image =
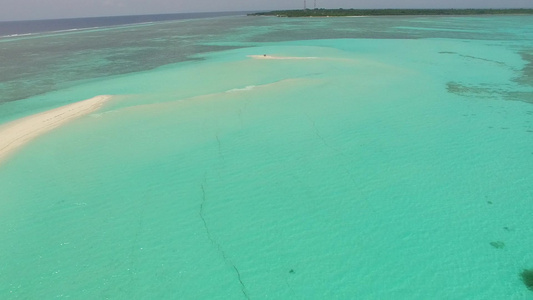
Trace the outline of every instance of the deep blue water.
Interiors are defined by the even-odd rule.
[[[186,19],[206,18],[246,14],[246,12],[210,12],[206,13],[188,13],[168,14],[146,15],[121,16],[101,17],[61,19],[36,20],[22,21],[14,21],[0,22],[0,37],[7,36],[20,35],[58,31],[84,29],[89,28],[104,27],[143,23],[167,21]]]

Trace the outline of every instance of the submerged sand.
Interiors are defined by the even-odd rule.
[[[81,101],[43,112],[16,120],[0,126],[0,163],[17,149],[33,139],[66,123],[81,116],[86,115],[100,108],[112,96],[102,95],[93,98]]]

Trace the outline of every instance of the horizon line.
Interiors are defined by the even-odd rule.
[[[61,20],[88,19],[103,18],[126,17],[158,16],[167,15],[176,15],[199,14],[237,13],[242,13],[246,14],[251,13],[278,11],[293,11],[304,10],[301,8],[295,8],[291,9],[276,9],[246,10],[205,11],[185,12],[159,13],[135,14],[102,15],[67,17],[56,17],[37,19],[10,19],[4,20],[0,19],[0,23],[5,22],[17,22],[38,21]],[[432,8],[422,8],[418,7],[400,8],[396,7],[380,8],[326,8],[322,7],[318,8],[307,8],[307,10],[324,9],[328,9],[333,10],[337,9],[356,10],[389,10],[393,9],[416,10],[458,10],[481,9],[507,9],[511,10],[522,9],[533,9],[533,5],[532,7],[480,7],[456,8],[452,7]]]

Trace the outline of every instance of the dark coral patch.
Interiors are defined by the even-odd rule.
[[[521,275],[522,280],[526,286],[529,290],[533,291],[533,269],[524,269]]]
[[[490,245],[497,249],[501,249],[505,247],[505,243],[500,241],[492,241],[494,242],[490,242]]]

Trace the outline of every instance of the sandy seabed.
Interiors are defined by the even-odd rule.
[[[108,95],[101,95],[92,98],[63,106],[50,110],[22,118],[5,124],[0,126],[0,162],[4,161],[6,158],[16,150],[33,139],[66,123],[77,118],[95,111],[99,108],[112,97]]]

